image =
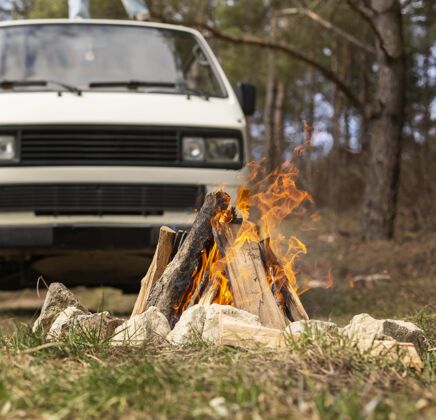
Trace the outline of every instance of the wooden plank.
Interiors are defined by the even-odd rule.
[[[176,234],[177,233],[165,225],[160,228],[158,243],[152,261],[146,274],[141,281],[141,288],[135,303],[131,316],[132,317],[141,313],[144,312],[148,298],[153,287],[164,271],[171,259],[173,251],[173,242]]]
[[[268,273],[274,281],[279,287],[274,290],[274,294],[282,294],[286,314],[290,320],[294,321],[305,320],[309,320],[309,317],[295,289],[290,285],[278,260],[271,249],[269,237],[261,243],[261,249],[263,252],[263,256],[264,264]],[[280,298],[278,295],[277,298],[280,302]]]
[[[263,347],[275,349],[287,349],[287,337],[283,330],[248,324],[238,321],[231,317],[220,313],[219,323],[218,342],[219,345],[227,345],[235,347],[250,348]]]
[[[212,286],[214,285],[210,284],[201,296],[199,300],[198,304],[205,306],[210,305],[212,304],[217,294],[217,289]]]
[[[286,325],[286,319],[283,312],[277,304],[268,283],[259,248],[258,243],[246,241],[238,247],[233,246],[239,229],[241,225],[228,223],[220,225],[220,232],[214,231],[215,239],[222,255],[225,255],[227,262],[227,274],[231,288],[235,307],[244,310],[258,316],[262,325],[269,327],[283,329]]]
[[[299,335],[288,336],[283,330],[249,324],[236,320],[232,317],[224,314],[220,314],[218,336],[217,344],[250,349],[255,349],[259,347],[263,347],[271,349],[287,349],[289,340],[298,339]],[[424,364],[417,351],[413,343],[398,342],[394,340],[379,340],[363,339],[361,340],[356,340],[356,346],[362,352],[367,352],[376,357],[385,358],[389,360],[399,360],[409,368],[413,368],[419,371],[423,370]]]
[[[170,322],[173,322],[173,314],[175,305],[182,295],[185,290],[192,284],[192,276],[200,260],[201,253],[213,236],[211,222],[212,218],[219,212],[228,208],[230,201],[230,197],[223,191],[207,194],[204,204],[198,213],[190,231],[174,258],[168,265],[162,275],[151,290],[150,295],[147,301],[146,307],[155,306],[167,317]]]

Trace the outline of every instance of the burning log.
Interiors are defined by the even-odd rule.
[[[306,312],[296,291],[291,287],[284,286],[282,290],[285,306],[287,311],[290,315],[293,321],[305,320],[309,320],[309,317]]]
[[[202,296],[205,296],[205,292],[207,288],[209,281],[210,271],[210,267],[207,267],[204,272],[198,285],[193,294],[189,303],[188,307],[191,307],[196,304],[197,300],[200,300]],[[214,296],[212,296],[210,301],[205,301],[205,299],[203,304],[211,304],[213,300]]]
[[[273,285],[273,292],[279,302],[282,298],[286,314],[291,321],[310,320],[305,310],[297,293],[292,286],[288,285],[288,281],[284,272],[270,245],[270,239],[268,238],[261,242],[261,250],[264,257],[264,262],[267,272],[271,277]]]
[[[274,328],[284,328],[286,325],[286,320],[282,311],[277,304],[270,288],[262,261],[258,243],[247,240],[243,241],[240,245],[234,245],[238,230],[242,227],[238,224],[225,223],[220,225],[219,231],[213,229],[215,240],[221,253],[226,256],[227,266],[227,273],[233,297],[235,307],[239,308],[258,316],[262,325]]]
[[[131,316],[131,318],[144,312],[146,308],[146,304],[149,298],[151,290],[152,290],[156,283],[163,273],[173,256],[173,251],[176,245],[173,245],[176,235],[175,231],[166,226],[162,226],[160,230],[158,242],[156,250],[149,268],[146,274],[141,281],[141,288],[134,306]]]
[[[212,304],[216,297],[218,290],[215,286],[214,283],[214,279],[212,278],[204,291],[201,296],[198,303],[201,305],[208,305]]]
[[[202,251],[206,248],[206,244],[213,238],[212,231],[211,221],[217,212],[223,211],[229,206],[230,198],[226,193],[220,191],[207,195],[204,203],[197,216],[189,233],[174,258],[167,266],[162,275],[151,290],[145,309],[155,305],[168,319],[172,321],[173,309],[185,290],[187,289],[192,282],[192,276],[197,267]]]
[[[286,164],[280,169],[256,181],[255,179],[262,171],[251,176],[254,185],[241,187],[236,198],[235,208],[230,206],[230,197],[222,191],[208,195],[188,235],[178,232],[173,242],[173,251],[168,264],[157,281],[152,267],[150,276],[154,276],[154,281],[145,280],[134,314],[153,306],[157,307],[173,325],[186,309],[196,304],[204,305],[217,304],[235,306],[259,317],[261,324],[266,327],[284,328],[289,320],[306,320],[308,317],[293,287],[295,282],[293,264],[297,254],[306,252],[304,245],[294,237],[286,239],[282,234],[278,235],[267,255],[261,246],[260,237],[271,236],[271,232],[279,231],[279,223],[310,197],[296,187],[295,178],[296,173],[292,166]]]

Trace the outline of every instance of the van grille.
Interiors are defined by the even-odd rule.
[[[81,214],[85,215],[150,214],[160,214],[167,210],[190,210],[198,208],[202,205],[205,193],[204,187],[192,185],[114,184],[39,184],[35,185],[14,185],[0,186],[0,211],[31,211],[41,215],[45,214],[74,215]]]
[[[125,165],[129,166],[136,165],[144,166],[176,164],[179,160],[179,134],[177,129],[152,128],[138,129],[112,127],[114,128],[84,127],[77,127],[60,128],[52,127],[30,128],[22,129],[20,134],[21,152],[20,160],[22,164],[35,165]]]

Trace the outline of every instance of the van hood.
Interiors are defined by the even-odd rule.
[[[63,93],[59,96],[57,92],[16,92],[0,93],[0,125],[76,124],[142,125],[208,127],[241,129],[245,127],[245,119],[238,102],[233,95],[227,98],[213,98],[207,99],[196,96],[132,92],[85,92],[81,96],[68,92]]]

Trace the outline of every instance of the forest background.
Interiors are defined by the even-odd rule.
[[[294,148],[306,142],[303,155],[296,159],[301,171],[301,184],[315,197],[318,207],[330,210],[332,229],[345,212],[359,220],[361,238],[368,240],[393,238],[398,231],[416,232],[422,229],[435,229],[436,191],[436,101],[435,97],[436,63],[436,3],[428,0],[148,0],[153,20],[180,23],[199,28],[211,43],[232,83],[243,81],[255,84],[258,89],[258,106],[256,114],[250,120],[253,159],[266,158],[271,168],[293,156]],[[0,5],[0,19],[67,17],[67,0],[1,0]],[[90,0],[92,17],[122,19],[128,18],[119,0]],[[314,131],[309,143],[307,129]]]

